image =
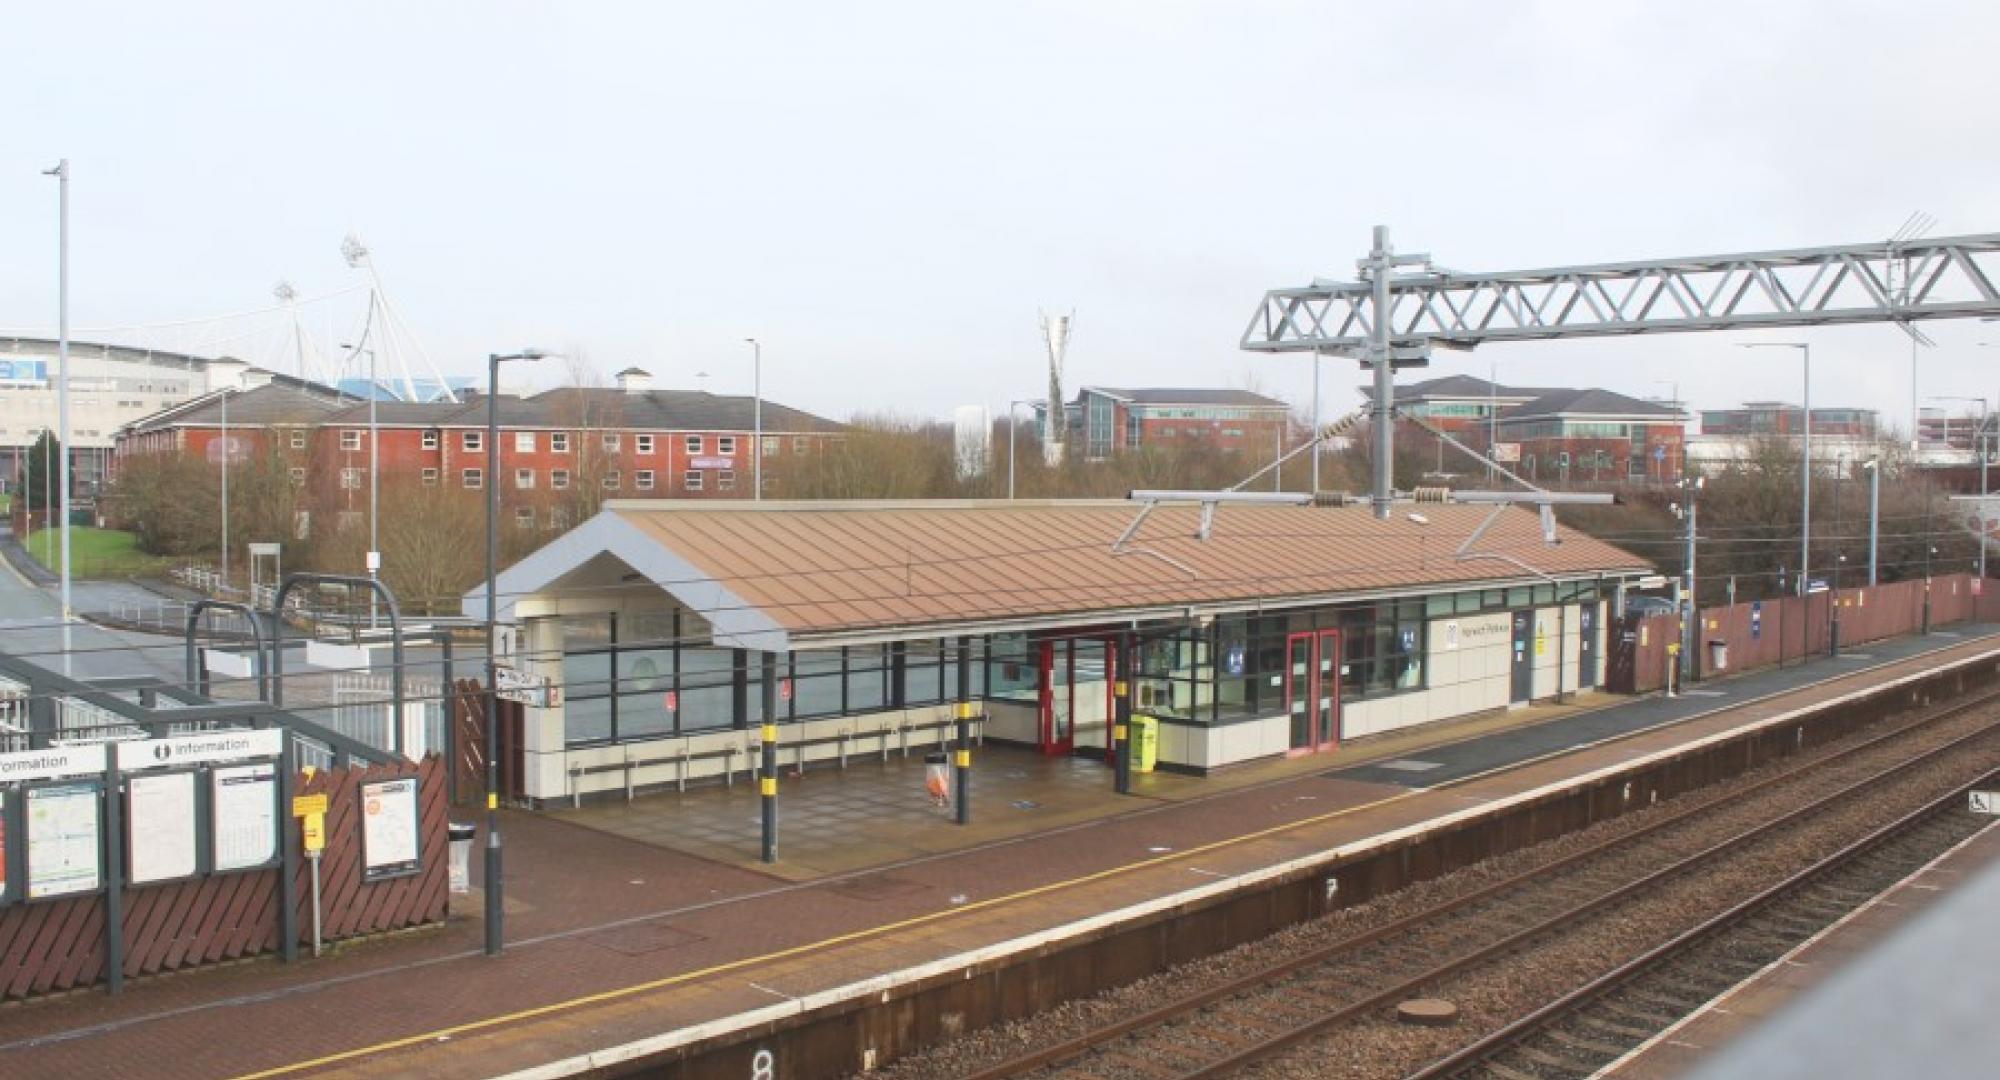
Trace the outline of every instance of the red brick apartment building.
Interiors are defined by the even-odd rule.
[[[755,404],[753,398],[654,389],[650,374],[633,367],[618,374],[616,388],[558,388],[525,397],[503,395],[498,402],[500,466],[498,480],[517,516],[547,510],[550,529],[569,526],[563,493],[589,484],[607,497],[750,498],[756,469]],[[118,432],[113,466],[138,454],[176,452],[219,463],[226,449],[232,463],[273,448],[287,456],[293,482],[311,489],[317,503],[358,510],[366,506],[371,454],[370,403],[322,385],[287,379],[196,399],[126,426]],[[374,402],[375,449],[384,485],[398,481],[443,489],[482,490],[488,482],[487,401],[476,395],[463,402]],[[767,400],[761,406],[766,487],[778,463],[790,456],[815,452],[843,429],[834,422]]]
[[[1202,441],[1221,449],[1267,453],[1276,443],[1287,425],[1290,409],[1284,402],[1245,390],[1210,388],[1116,388],[1081,386],[1076,399],[1063,405],[1068,445],[1081,450],[1087,460],[1103,460],[1119,452],[1150,446],[1173,446]],[[1046,402],[1035,403],[1038,425],[1046,411]]]
[[[1502,457],[1529,479],[1544,482],[1621,482],[1678,479],[1685,462],[1686,415],[1677,408],[1600,389],[1506,387],[1470,376],[1456,375],[1396,388],[1397,408],[1463,440],[1469,446],[1487,453],[1496,444]],[[1372,401],[1372,386],[1362,386],[1362,395]]]

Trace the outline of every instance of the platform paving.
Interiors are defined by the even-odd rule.
[[[1511,769],[1473,766],[1448,791],[1408,784],[1408,769],[1374,780],[1327,766],[1339,756],[1300,759],[1187,784],[1060,827],[999,836],[922,821],[925,830],[965,833],[970,848],[912,854],[883,841],[889,859],[800,881],[553,815],[507,814],[510,949],[497,960],[480,956],[477,918],[457,917],[442,928],[364,944],[294,968],[261,961],[134,983],[116,1000],[95,991],[0,1009],[0,1076],[494,1075],[753,1010],[921,962],[991,948],[1155,897],[1201,888],[1228,888],[1229,879],[1659,751],[1882,678],[1993,649],[1992,628],[1966,628],[1897,663],[1877,644],[1870,659],[1808,666],[1823,678],[1855,668],[1866,675],[1752,703],[1748,693],[1691,701],[1700,714],[1629,722],[1636,735],[1553,758],[1509,737],[1490,760],[1525,762]],[[1353,748],[1379,761],[1462,753],[1521,723],[1519,714]],[[1637,700],[1597,710],[1574,706],[1535,725],[1543,738],[1580,738],[1612,714],[1653,705]]]

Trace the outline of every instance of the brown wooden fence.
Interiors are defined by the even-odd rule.
[[[296,781],[299,793],[327,793],[326,846],[321,865],[323,937],[331,941],[444,920],[447,908],[446,763],[435,755],[418,764],[319,771]],[[126,888],[123,892],[124,974],[131,978],[276,951],[280,943],[280,869],[203,876],[178,883]],[[93,985],[105,978],[105,904],[102,895],[0,906],[0,999],[19,998]],[[362,783],[414,774],[420,777],[421,870],[415,875],[362,883],[358,793]],[[311,940],[310,866],[301,858],[297,877],[301,942]]]
[[[1740,671],[1791,663],[1829,651],[1836,597],[1832,592],[1699,609],[1694,662],[1698,677],[1719,675],[1712,667],[1709,642],[1726,641],[1729,671]],[[1920,632],[1924,624],[1925,581],[1914,580],[1857,588],[1843,588],[1837,596],[1842,648]],[[1668,670],[1668,645],[1678,640],[1678,617],[1665,615],[1630,621],[1614,633],[1607,687],[1621,693],[1644,693],[1661,690]],[[1954,574],[1933,578],[1929,584],[1931,627],[2000,617],[2000,591],[1989,586],[1984,596],[1974,596],[1972,575]]]

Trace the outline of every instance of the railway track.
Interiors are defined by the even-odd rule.
[[[1917,809],[1471,1045],[1411,1075],[1410,1080],[1454,1080],[1491,1077],[1500,1080],[1580,1080],[1593,1075],[1747,979],[1992,822],[1965,811],[1966,792],[2000,777],[1996,772]]]
[[[2000,701],[1997,693],[1958,703],[1712,797],[1683,796],[1693,801],[1629,831],[1464,893],[1356,935],[1309,948],[1218,983],[963,1074],[982,1080],[1027,1076],[1081,1075],[1114,1080],[1158,1080],[1227,1075],[1309,1043],[1344,1025],[1381,1015],[1388,1007],[1482,968],[1771,839],[1983,743],[1993,743],[2000,723],[1978,713]],[[1733,814],[1746,818],[1718,841],[1714,823]],[[1795,804],[1773,813],[1766,804],[1789,794]],[[1923,752],[1900,752],[1920,740]],[[1509,1075],[1503,1062],[1493,1075]],[[1470,1061],[1451,1069],[1476,1069]]]

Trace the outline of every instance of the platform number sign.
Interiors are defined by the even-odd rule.
[[[776,1075],[774,1054],[769,1050],[760,1048],[753,1057],[751,1063],[751,1080],[775,1080]]]
[[[1971,813],[1990,815],[2000,815],[2000,791],[1976,791],[1969,792],[1969,809]]]

